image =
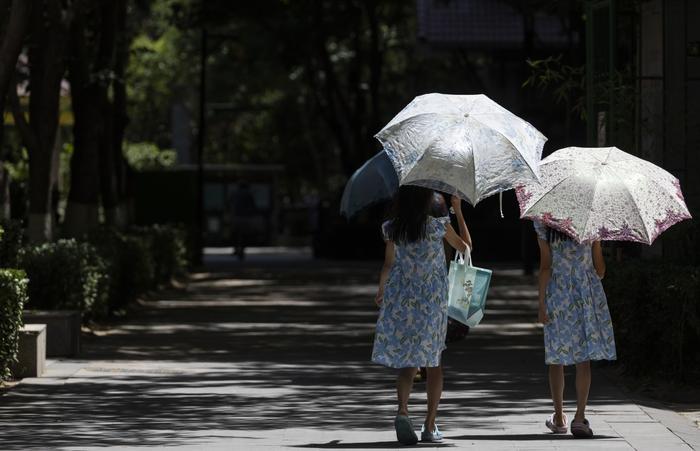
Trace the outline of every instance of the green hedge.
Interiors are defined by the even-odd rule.
[[[178,227],[167,225],[156,225],[136,228],[125,233],[109,228],[102,228],[88,234],[85,241],[61,240],[36,246],[27,246],[21,250],[19,264],[29,278],[29,299],[28,307],[38,309],[76,309],[82,311],[85,319],[99,318],[124,308],[128,302],[145,292],[167,282],[185,270],[187,264],[186,255],[185,233]]]
[[[187,265],[187,255],[186,234],[183,228],[172,225],[155,225],[144,227],[136,227],[131,230],[129,234],[145,239],[149,245],[151,254],[153,258],[156,283],[162,284],[168,282],[174,277],[184,272]]]
[[[110,278],[108,305],[109,311],[113,312],[122,308],[130,301],[155,286],[155,263],[151,251],[151,244],[148,239],[138,236],[123,234],[112,228],[104,228],[95,231],[88,236],[88,240],[105,260]]]
[[[105,316],[107,312],[107,298],[109,287],[108,266],[91,244],[70,239],[24,248],[20,254],[20,265],[26,272],[29,279],[28,293],[29,297],[28,307],[36,309],[79,309],[85,314],[85,318]]]
[[[162,284],[166,284],[175,276],[184,272],[187,266],[185,233],[181,228],[170,225],[152,225],[154,226],[135,227],[123,233],[112,228],[103,228],[95,231],[88,235],[87,239],[105,260],[110,278],[108,305],[109,311],[113,312],[122,308],[139,295]]]
[[[0,380],[6,379],[10,376],[9,365],[15,361],[18,348],[19,330],[22,326],[22,312],[24,304],[27,302],[27,283],[28,281],[24,272],[20,270],[6,269],[0,269]]]
[[[628,261],[623,263],[610,263],[604,281],[610,309],[613,320],[619,360],[629,374],[640,377],[664,378],[672,380],[689,381],[700,376],[700,288],[700,268],[696,266],[678,265],[655,261]]]

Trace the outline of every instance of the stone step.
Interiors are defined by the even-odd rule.
[[[12,375],[16,378],[37,377],[41,376],[45,369],[46,363],[46,336],[47,326],[44,324],[25,324],[20,330],[18,359],[17,363],[11,366]]]

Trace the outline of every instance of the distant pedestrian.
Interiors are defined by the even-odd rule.
[[[231,199],[232,215],[232,235],[233,253],[241,260],[245,258],[245,247],[250,244],[255,228],[255,217],[258,213],[258,209],[253,195],[247,183],[241,183],[233,194]]]
[[[382,231],[386,243],[384,264],[381,271],[379,287],[375,300],[380,309],[376,330],[372,361],[399,370],[397,381],[398,411],[395,420],[395,427],[398,440],[403,444],[415,444],[418,440],[408,413],[408,402],[415,374],[419,367],[427,367],[427,386],[428,410],[421,432],[421,441],[438,442],[442,440],[442,436],[435,422],[442,391],[443,377],[440,365],[442,351],[444,350],[447,324],[447,275],[443,245],[443,239],[460,252],[465,252],[468,246],[466,224],[462,215],[460,199],[453,197],[451,202],[459,222],[460,236],[452,228],[448,217],[435,218],[429,215],[433,194],[431,190],[414,186],[402,186],[396,196],[393,217],[382,225]]]
[[[575,437],[590,438],[594,434],[585,415],[585,411],[591,383],[590,360],[616,360],[616,353],[612,323],[601,281],[605,273],[605,264],[600,241],[589,244],[579,244],[568,236],[539,222],[535,222],[534,226],[537,233],[540,252],[539,295],[539,308],[538,319],[544,326],[545,361],[549,368],[549,383],[555,411],[544,424],[555,433],[566,433],[568,425],[567,416],[563,413],[564,365],[576,365],[577,410],[569,429]]]

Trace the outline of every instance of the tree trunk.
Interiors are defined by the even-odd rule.
[[[71,56],[69,66],[69,78],[71,86],[71,97],[74,120],[73,132],[74,150],[71,159],[71,181],[64,225],[65,236],[78,237],[99,225],[99,204],[100,182],[99,153],[102,118],[97,102],[101,95],[101,90],[97,84],[91,82],[85,47],[83,22],[82,18],[76,20],[71,33]]]
[[[42,0],[33,10],[31,19],[32,39],[29,54],[31,92],[29,106],[29,130],[32,137],[25,137],[25,144],[29,150],[29,214],[28,235],[31,242],[40,242],[49,240],[53,237],[52,221],[51,182],[52,176],[53,154],[59,120],[59,106],[61,81],[64,73],[64,53],[67,34],[67,28],[60,0]]]
[[[16,0],[12,2],[4,0],[0,2],[0,13],[4,14],[10,8],[7,22],[3,28],[3,32],[0,36],[0,149],[4,140],[4,129],[3,120],[6,104],[8,89],[15,89],[11,82],[14,78],[17,59],[20,53],[31,15],[33,0]],[[4,165],[0,163],[0,218],[10,218],[10,201],[9,190],[10,176]]]
[[[18,57],[20,53],[31,15],[32,6],[33,0],[15,0],[12,3],[8,22],[4,33],[1,37],[0,46],[0,115],[4,114],[7,92],[10,87],[10,83],[14,78],[14,74]],[[2,135],[4,127],[0,127],[0,143],[2,143]]]
[[[377,10],[378,6],[376,1],[370,1],[366,3],[366,10],[370,32],[369,51],[369,83],[370,107],[368,124],[369,126],[365,135],[366,148],[368,152],[377,146],[374,135],[382,126],[380,119],[381,115],[380,106],[382,78],[382,72],[384,64],[384,56],[382,47],[380,25],[377,15]]]
[[[112,167],[110,176],[111,182],[110,188],[114,190],[113,208],[109,208],[105,200],[106,221],[115,227],[122,228],[126,226],[130,220],[127,216],[125,204],[126,188],[126,162],[122,152],[124,136],[128,120],[127,113],[127,99],[125,78],[128,61],[130,40],[128,34],[126,23],[127,11],[127,0],[115,0],[115,39],[113,97],[111,108],[109,112],[110,116],[111,133],[106,137],[105,145]],[[108,196],[107,192],[104,196]]]
[[[71,30],[71,47],[70,76],[74,117],[74,151],[71,161],[71,174],[81,174],[81,177],[72,177],[65,222],[65,231],[68,236],[80,236],[99,225],[99,207],[101,198],[109,221],[114,219],[113,214],[116,203],[116,186],[114,176],[115,170],[112,155],[112,106],[108,96],[109,81],[103,74],[111,73],[114,57],[115,42],[114,37],[116,26],[115,2],[104,0],[95,5],[95,20],[89,24],[95,26],[89,31],[87,17],[89,5],[84,2]],[[97,48],[93,58],[86,35],[88,31],[98,37]]]
[[[1,160],[0,163],[0,219],[11,219],[10,198],[10,177],[9,172],[5,169],[4,164]]]

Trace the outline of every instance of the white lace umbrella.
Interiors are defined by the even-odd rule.
[[[499,105],[484,95],[449,95],[433,93],[417,97],[389,122],[375,137],[382,143],[399,177],[400,184],[418,185],[456,195],[474,205],[484,198],[537,178],[537,170],[546,138],[530,124]]]
[[[640,242],[650,244],[664,231],[675,223],[691,218],[683,197],[678,179],[663,169],[647,161],[629,154],[615,147],[599,148],[568,147],[555,152],[540,162],[540,182],[525,184],[516,188],[516,193],[520,207],[521,217],[537,220],[572,237],[579,242],[588,242],[600,240],[616,240]]]

